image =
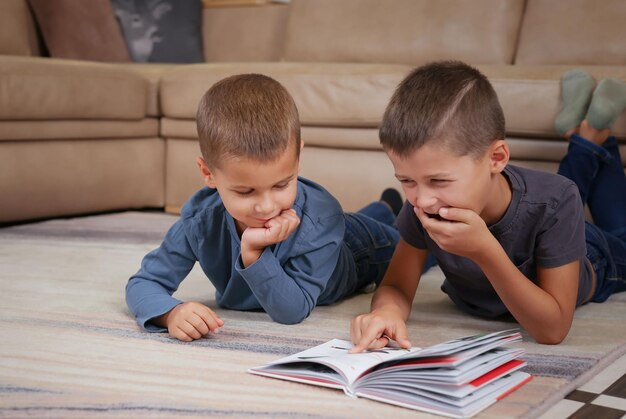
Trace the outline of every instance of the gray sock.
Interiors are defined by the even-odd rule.
[[[593,92],[594,82],[593,78],[587,73],[582,70],[575,69],[567,72],[561,77],[561,94],[563,105],[562,109],[555,119],[555,129],[562,135],[579,125],[585,117],[586,112]]]
[[[594,128],[600,130],[610,128],[614,122],[626,107],[626,82],[618,79],[610,78],[601,81],[594,92],[586,117],[590,125]]]

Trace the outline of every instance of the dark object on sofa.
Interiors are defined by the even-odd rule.
[[[136,62],[193,63],[204,61],[202,49],[201,32],[202,4],[200,0],[110,0],[121,28],[131,57]]]

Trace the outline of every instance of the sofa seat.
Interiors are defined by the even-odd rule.
[[[159,135],[158,105],[156,91],[158,84],[151,91],[149,79],[137,72],[114,65],[32,57],[0,56],[0,194],[3,198],[0,213],[0,221],[15,221],[129,208],[162,207],[165,151],[165,142]],[[154,107],[154,115],[149,115],[150,106]]]

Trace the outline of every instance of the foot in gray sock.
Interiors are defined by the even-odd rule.
[[[563,103],[563,107],[561,111],[557,116],[555,120],[555,128],[561,135],[565,135],[568,131],[578,126],[584,118],[592,96],[594,85],[594,80],[590,75],[582,70],[575,69],[567,72],[561,78],[561,95]]]
[[[626,82],[618,79],[610,78],[601,81],[594,92],[586,117],[590,125],[594,128],[600,130],[610,128],[614,122],[626,107]]]

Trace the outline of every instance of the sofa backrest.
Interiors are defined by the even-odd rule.
[[[545,0],[528,0],[525,14],[520,33],[520,39],[515,64],[532,65],[540,64],[547,65],[565,64],[570,65],[626,65],[626,0],[569,0],[565,1]]]
[[[30,10],[26,0],[0,0],[0,55],[36,56],[40,55],[40,51],[34,21]]]
[[[524,10],[524,0],[483,0],[477,1],[455,0],[292,0],[287,26],[284,61],[319,61],[416,64],[439,59],[458,59],[474,64],[511,64],[514,57],[518,33]]]
[[[206,62],[247,62],[252,61],[263,62],[280,60],[283,51],[286,22],[290,8],[289,4],[269,4],[261,6],[231,7],[205,7],[203,11],[203,44],[204,58]]]

